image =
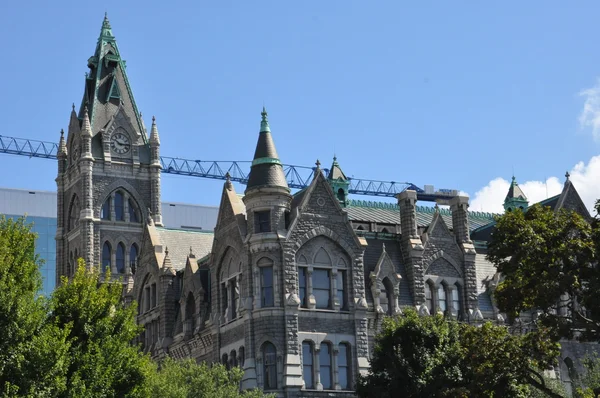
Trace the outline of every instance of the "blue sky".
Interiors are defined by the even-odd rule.
[[[328,167],[334,152],[347,175],[372,179],[402,181],[462,190],[472,196],[472,210],[498,211],[513,171],[529,197],[539,200],[560,190],[567,169],[588,206],[599,196],[600,160],[598,156],[600,132],[600,52],[594,48],[600,2],[581,1],[576,8],[562,1],[499,2],[307,1],[117,1],[89,2],[39,1],[11,2],[0,15],[0,35],[5,38],[0,69],[2,83],[0,135],[57,141],[61,127],[66,129],[72,102],[80,104],[87,58],[93,54],[105,10],[108,15],[124,59],[136,101],[149,127],[152,114],[156,116],[164,155],[211,160],[251,160],[257,140],[261,106],[265,103],[280,158],[287,164],[313,165],[317,158]],[[0,187],[55,190],[56,165],[53,161],[0,155]],[[163,200],[218,205],[222,182],[163,175]]]

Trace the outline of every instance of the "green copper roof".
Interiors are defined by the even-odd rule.
[[[270,132],[270,129],[268,121],[268,115],[264,106],[263,105],[263,109],[261,113],[262,118],[260,132]]]

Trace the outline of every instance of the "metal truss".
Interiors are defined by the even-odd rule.
[[[251,161],[213,161],[193,160],[163,156],[160,159],[163,173],[196,177],[225,180],[228,172],[231,180],[243,184],[248,183],[248,173],[251,165]],[[451,196],[446,192],[426,192],[421,188],[409,182],[380,181],[355,178],[349,178],[350,184],[349,193],[360,195],[387,197],[394,197],[398,194],[408,189],[416,191],[418,199],[422,201],[441,201],[448,200]],[[39,158],[57,159],[58,146],[56,143],[5,136],[0,136],[0,153]],[[312,180],[316,167],[311,167],[283,164],[284,172],[290,188],[301,189],[306,188]],[[321,169],[327,176],[329,169]]]

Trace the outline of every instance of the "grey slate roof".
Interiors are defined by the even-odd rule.
[[[511,184],[509,190],[505,198],[505,202],[509,200],[509,199],[516,198],[526,200],[528,199],[521,189],[516,181],[515,177],[513,175]]]
[[[249,175],[246,190],[247,191],[253,188],[256,188],[264,186],[274,186],[288,188],[287,182],[283,171],[283,167],[279,164],[265,164],[252,165]]]
[[[205,256],[211,251],[214,237],[213,233],[156,227],[159,236],[164,250],[168,248],[169,254],[174,270],[180,270],[184,268],[191,248],[196,258],[201,258]]]
[[[352,200],[346,210],[351,221],[355,221],[374,222],[382,224],[400,224],[400,213],[398,205],[392,203]],[[494,214],[482,212],[469,212],[469,227],[471,231],[482,226],[489,224],[494,221]],[[431,223],[434,213],[434,208],[421,206],[417,206],[417,224],[421,227],[426,227]],[[452,224],[452,218],[451,211],[447,209],[440,209],[440,214],[447,226],[451,228]]]

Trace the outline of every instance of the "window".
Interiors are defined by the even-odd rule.
[[[72,230],[72,229],[77,227],[79,225],[80,211],[81,211],[80,206],[79,200],[77,196],[76,195],[73,199],[70,212],[69,217],[68,231]]]
[[[117,247],[116,256],[116,262],[117,272],[120,273],[124,273],[125,271],[125,247],[123,243],[119,243]]]
[[[222,364],[228,369],[230,368],[229,365],[228,355],[227,354],[223,354],[222,357]]]
[[[190,332],[193,332],[195,328],[196,316],[195,318],[196,311],[195,304],[195,300],[193,294],[190,292],[188,295],[186,302],[185,315],[186,322],[188,323],[190,330]]]
[[[445,287],[444,285],[440,284],[437,289],[438,309],[443,313],[445,313],[447,309],[447,303]]]
[[[273,276],[273,266],[260,267],[261,281],[261,307],[270,307],[274,306]]]
[[[239,292],[235,278],[231,280],[231,285],[232,285],[230,289],[231,293],[231,302],[230,319],[235,319],[237,316],[237,309],[239,302]]]
[[[135,203],[130,197],[128,200],[128,206],[129,218],[130,222],[140,222],[139,214],[138,213],[136,205],[135,207]]]
[[[124,219],[124,198],[122,193],[117,191],[114,195],[114,199],[115,203],[114,202],[115,214],[116,220],[121,221],[125,220]]]
[[[432,295],[431,286],[427,281],[425,284],[425,304],[431,314],[432,310],[433,312],[433,299]]]
[[[387,314],[391,316],[392,315],[394,315],[395,307],[395,297],[392,283],[388,277],[385,277],[382,282],[385,289],[385,292],[387,300]]]
[[[222,286],[222,314],[224,317],[227,313],[228,303],[228,294],[227,285],[228,284],[224,283],[220,286]]]
[[[255,215],[255,233],[271,232],[270,219],[270,211],[266,210],[268,211],[258,211],[254,213]]]
[[[306,308],[308,307],[307,286],[307,279],[308,275],[307,268],[305,267],[299,267],[299,296],[301,303],[301,307]]]
[[[313,294],[315,298],[316,302],[316,308],[321,309],[327,309],[331,308],[331,303],[330,290],[331,292],[330,271],[327,269],[314,269],[312,277],[313,277]]]
[[[102,255],[102,268],[103,272],[111,271],[111,252],[112,252],[110,243],[109,242],[105,242],[103,246]]]
[[[345,193],[343,188],[339,188],[337,192],[337,197],[339,201],[345,201]]]
[[[277,372],[276,363],[277,359],[276,350],[275,346],[271,342],[266,342],[263,346],[262,352],[263,356],[264,389],[268,390],[277,389]]]
[[[130,254],[129,258],[130,262],[130,266],[132,273],[135,273],[135,270],[137,266],[138,258],[138,248],[136,244],[132,244],[130,250]]]
[[[350,346],[346,343],[339,344],[338,363],[339,384],[342,390],[350,389],[350,382],[351,378],[349,362],[349,358],[351,358]]]
[[[111,216],[111,198],[109,197],[104,203],[101,210],[101,219],[104,220],[110,220]]]
[[[154,283],[151,285],[150,294],[150,302],[151,308],[155,308],[157,306],[156,283]]]
[[[331,350],[330,345],[326,343],[322,343],[320,347],[319,357],[320,365],[320,379],[324,389],[332,389],[331,354]]]
[[[337,277],[337,295],[341,310],[346,310],[347,308],[347,302],[345,286],[346,279],[345,275],[345,271],[338,270]]]
[[[230,366],[231,368],[236,367],[238,366],[237,357],[236,351],[234,350],[233,349],[230,353]]]
[[[313,379],[313,353],[312,344],[309,342],[302,342],[302,347],[303,375],[305,387],[306,389],[310,389],[314,388]]]
[[[457,283],[452,291],[452,306],[455,311],[456,311],[459,316],[460,314],[461,308],[460,291],[460,287]]]
[[[245,358],[245,349],[243,346],[239,348],[239,361],[240,367],[244,368]]]

